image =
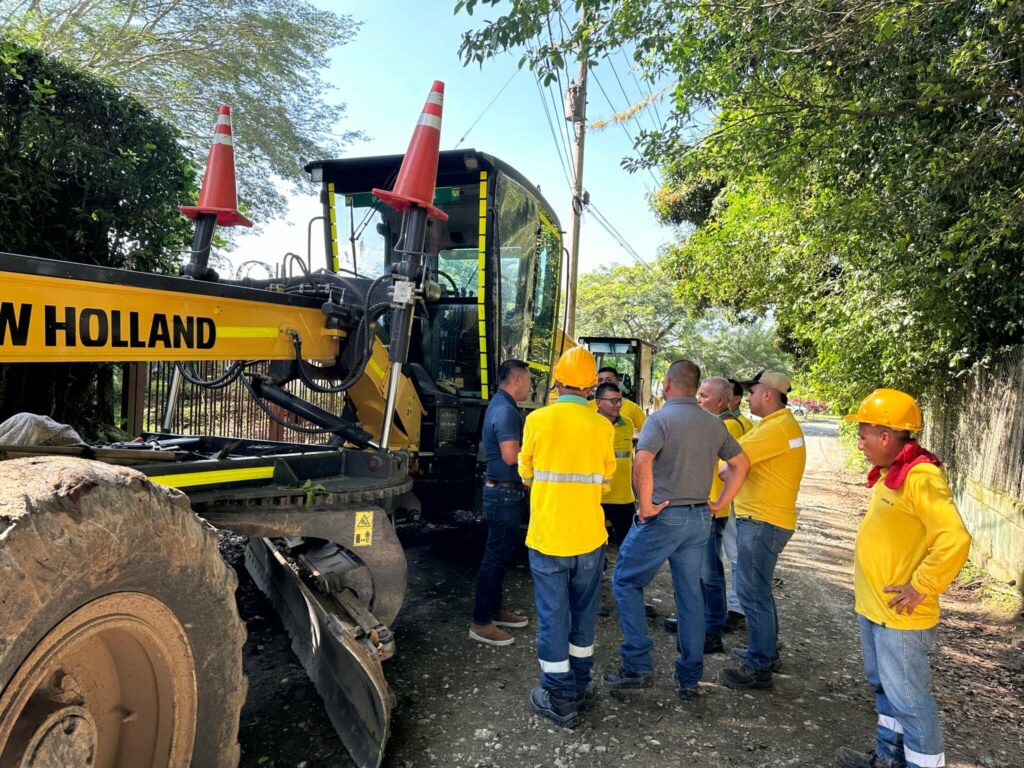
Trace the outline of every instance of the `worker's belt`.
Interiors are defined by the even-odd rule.
[[[506,488],[519,490],[525,487],[521,481],[509,481],[485,479],[485,487],[492,488]]]

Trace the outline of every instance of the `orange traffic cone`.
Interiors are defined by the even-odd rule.
[[[202,214],[216,214],[218,225],[224,227],[239,226],[252,227],[253,222],[241,214],[237,208],[233,143],[230,110],[228,105],[221,104],[197,206],[182,206],[178,209],[190,219],[195,220]]]
[[[374,188],[371,193],[396,210],[407,211],[414,205],[425,208],[429,216],[442,220],[448,220],[448,215],[433,205],[437,169],[444,87],[444,82],[434,81],[401,166],[393,191],[388,191]]]

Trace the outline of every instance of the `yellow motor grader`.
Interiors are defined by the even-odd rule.
[[[213,149],[199,205],[184,211],[197,221],[189,258],[181,278],[79,264],[0,252],[0,362],[123,362],[173,365],[165,426],[183,393],[242,386],[257,407],[289,429],[326,434],[327,444],[175,433],[166,428],[145,432],[134,443],[0,446],[0,766],[35,768],[58,766],[230,766],[238,763],[237,724],[246,689],[240,654],[245,634],[234,603],[235,576],[219,556],[215,527],[247,535],[246,566],[277,608],[336,729],[358,765],[379,766],[388,736],[392,701],[380,664],[397,651],[392,625],[406,591],[406,560],[395,530],[394,513],[445,491],[451,504],[471,504],[480,426],[502,358],[527,360],[536,384],[525,408],[541,407],[548,391],[556,331],[562,245],[557,219],[536,188],[506,163],[476,150],[436,152],[442,95],[435,84],[405,155],[315,162],[306,169],[323,190],[324,266],[314,267],[312,253],[290,277],[223,280],[208,266],[214,228],[243,219],[234,208],[233,155],[230,203],[205,200],[208,184],[216,183]],[[342,394],[345,407],[334,413],[295,394],[299,382],[309,391]],[[197,361],[225,361],[215,376],[200,370]],[[214,149],[231,144],[219,119]]]

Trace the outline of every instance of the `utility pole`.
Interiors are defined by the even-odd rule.
[[[566,325],[564,331],[570,338],[574,336],[581,219],[582,212],[586,199],[583,189],[583,168],[586,125],[586,91],[588,68],[587,53],[585,48],[580,55],[578,82],[570,84],[566,99],[566,120],[572,122],[575,136],[574,174],[572,193],[572,214],[570,220],[570,241],[569,258],[567,266]]]

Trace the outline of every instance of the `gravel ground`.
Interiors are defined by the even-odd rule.
[[[651,620],[657,678],[654,688],[629,693],[604,691],[574,732],[559,728],[530,712],[527,696],[539,677],[533,627],[514,631],[516,643],[508,648],[486,647],[467,639],[475,576],[485,532],[478,523],[455,527],[409,526],[400,531],[410,562],[410,589],[402,612],[394,625],[399,654],[384,666],[397,700],[385,765],[391,768],[420,766],[569,767],[574,766],[829,766],[838,746],[870,747],[875,719],[871,692],[863,679],[852,592],[853,537],[868,496],[862,480],[844,470],[834,422],[819,420],[805,424],[810,459],[800,494],[799,529],[782,555],[777,573],[783,668],[772,692],[736,693],[714,682],[727,661],[722,655],[707,656],[701,699],[688,704],[677,700],[672,678],[674,643],[657,618]],[[944,598],[945,616],[933,656],[934,686],[943,714],[950,768],[1024,768],[1024,630],[1020,620],[983,605],[974,589],[956,587]],[[239,607],[250,631],[244,661],[251,685],[241,724],[242,765],[311,768],[354,765],[333,731],[316,694],[290,650],[279,620],[240,565],[242,538],[224,534],[225,555],[240,570]],[[617,667],[620,635],[614,612],[599,620],[595,672]],[[520,552],[507,580],[507,605],[532,614],[532,588],[524,552]],[[671,612],[671,581],[665,568],[647,594],[662,615]],[[726,645],[746,644],[743,635],[726,635]]]

